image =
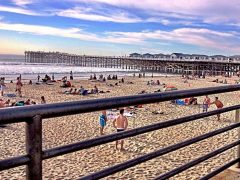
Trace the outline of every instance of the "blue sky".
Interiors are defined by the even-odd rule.
[[[229,55],[240,54],[240,0],[143,0],[139,1],[135,0],[51,0],[0,0],[0,54],[22,54],[26,50],[60,51],[77,54],[106,55],[127,55],[133,52],[144,53],[148,52],[153,53],[169,53],[176,52],[213,55],[218,54]]]

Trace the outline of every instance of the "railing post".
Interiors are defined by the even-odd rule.
[[[240,109],[237,109],[235,112],[235,122],[238,123],[240,122]],[[237,148],[237,155],[239,159],[240,156],[240,145],[237,146],[238,150]],[[240,138],[240,128],[238,128],[238,141]],[[240,168],[240,162],[238,162],[237,167]]]
[[[33,117],[33,118],[26,122],[26,149],[27,153],[30,157],[31,161],[30,162],[27,166],[26,170],[26,174],[27,180],[42,180],[42,120],[41,116],[37,115]]]

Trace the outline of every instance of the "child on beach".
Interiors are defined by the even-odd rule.
[[[203,103],[203,112],[207,112],[210,105],[210,101],[211,101],[209,97],[207,96],[209,95],[206,95],[204,100]]]
[[[100,125],[100,135],[101,135],[105,134],[103,132],[104,128],[106,125],[107,119],[107,115],[106,110],[103,110],[101,115],[100,116],[100,123],[99,121]]]
[[[46,104],[46,101],[44,96],[41,96],[41,104]]]

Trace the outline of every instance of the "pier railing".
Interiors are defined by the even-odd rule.
[[[0,125],[13,123],[26,122],[26,154],[8,159],[0,160],[0,171],[24,165],[26,165],[26,177],[30,180],[42,180],[42,161],[47,159],[66,154],[100,145],[122,139],[139,135],[145,133],[200,119],[201,118],[212,116],[217,114],[235,110],[236,112],[235,123],[225,127],[187,140],[158,150],[110,167],[80,178],[81,179],[99,179],[134,166],[152,159],[174,151],[195,143],[217,135],[240,127],[239,115],[240,104],[212,111],[183,117],[171,120],[129,130],[113,134],[82,141],[75,143],[44,150],[42,148],[42,119],[51,118],[82,113],[90,112],[107,109],[122,107],[139,104],[144,104],[167,101],[182,98],[229,92],[240,90],[240,85],[231,85],[227,86],[216,87],[187,90],[182,90],[169,92],[148,94],[128,96],[99,99],[70,102],[41,105],[0,109]],[[237,158],[227,163],[223,166],[206,175],[201,179],[208,179],[212,177],[233,165],[240,162],[240,135],[237,140],[234,142],[209,153],[199,158],[193,160],[185,164],[159,176],[155,179],[167,179],[177,174],[225,151],[238,145],[238,154]]]

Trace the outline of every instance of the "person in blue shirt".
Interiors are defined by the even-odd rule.
[[[101,115],[100,116],[100,120],[99,118],[100,122],[99,120],[100,126],[100,135],[101,135],[105,134],[103,132],[104,128],[106,125],[107,119],[107,115],[106,110],[103,110]]]

